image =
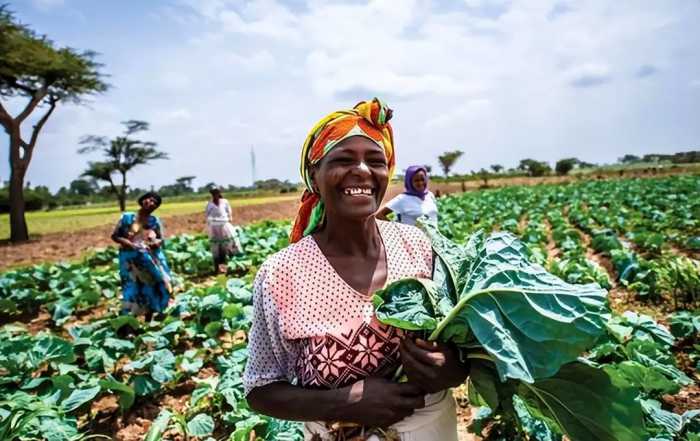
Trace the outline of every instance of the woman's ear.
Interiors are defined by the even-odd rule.
[[[309,173],[311,183],[313,192],[319,195],[319,191],[315,176],[316,176],[317,167],[315,165],[310,168]]]

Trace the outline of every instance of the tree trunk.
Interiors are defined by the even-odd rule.
[[[121,172],[122,176],[122,182],[118,195],[119,199],[120,211],[122,212],[126,211],[126,176],[124,172]]]
[[[10,203],[10,223],[11,235],[10,239],[14,243],[27,241],[29,239],[27,226],[25,216],[25,202],[23,193],[26,170],[21,160],[17,161],[12,161],[12,152],[19,151],[20,140],[18,130],[16,134],[10,133],[10,166],[11,170],[9,195]]]

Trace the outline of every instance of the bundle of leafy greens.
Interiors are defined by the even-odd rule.
[[[423,334],[430,340],[454,343],[459,348],[461,357],[470,361],[469,392],[471,404],[488,406],[492,413],[512,422],[520,433],[527,433],[529,428],[543,423],[552,432],[552,439],[564,434],[572,441],[634,441],[647,439],[641,405],[636,399],[640,393],[626,378],[610,367],[598,368],[578,356],[593,347],[606,330],[606,323],[610,317],[605,291],[598,284],[575,285],[568,284],[530,261],[528,249],[511,233],[496,233],[486,238],[482,233],[474,234],[465,245],[458,245],[443,237],[433,225],[421,224],[431,240],[436,255],[433,279],[406,279],[398,281],[377,292],[372,299],[380,322]]]

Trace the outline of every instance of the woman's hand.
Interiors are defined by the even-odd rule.
[[[352,384],[348,389],[346,404],[339,409],[338,420],[357,423],[369,427],[387,427],[404,419],[412,414],[415,409],[424,407],[424,391],[415,384],[393,382],[379,377],[370,377]]]
[[[134,243],[130,240],[126,238],[120,238],[117,242],[125,248],[125,249],[132,250],[136,249],[136,247]]]
[[[405,338],[401,343],[400,348],[401,358],[409,383],[416,384],[426,393],[435,393],[462,384],[468,376],[469,371],[468,367],[460,362],[457,352],[454,348],[444,344],[417,339],[415,343],[409,338]]]

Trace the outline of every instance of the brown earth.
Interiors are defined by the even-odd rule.
[[[106,247],[113,244],[110,238],[113,229],[113,225],[106,225],[79,232],[68,232],[48,234],[25,243],[13,244],[6,243],[0,246],[0,269],[26,265],[43,262],[49,262],[61,260],[73,260],[78,258],[91,248]],[[238,208],[234,211],[234,223],[241,225],[263,220],[280,220],[292,218],[296,212],[297,201],[284,201],[263,204],[246,206]],[[199,213],[192,214],[166,217],[162,220],[168,236],[177,235],[185,233],[202,233],[206,230],[203,216]]]

